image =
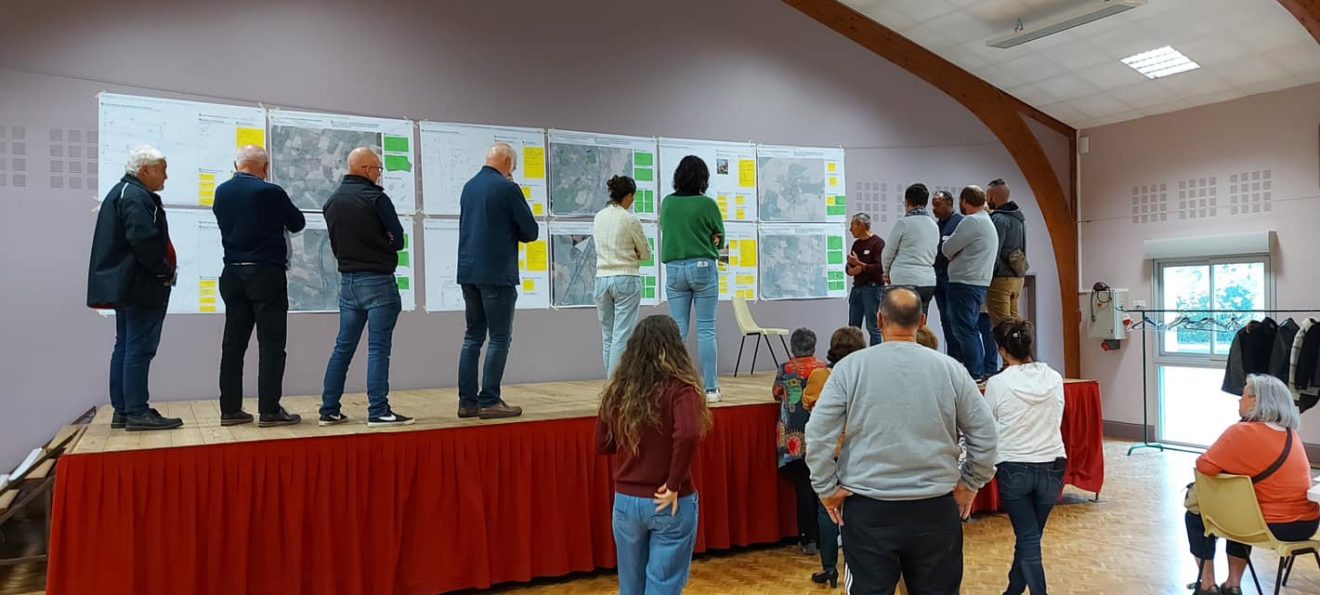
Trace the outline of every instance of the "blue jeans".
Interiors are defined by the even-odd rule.
[[[613,531],[617,555],[620,595],[658,595],[681,594],[687,582],[698,528],[698,497],[696,493],[680,498],[678,514],[671,514],[668,510],[657,512],[652,498],[642,498],[616,493],[613,512]]]
[[[116,413],[133,416],[145,414],[148,410],[149,394],[148,386],[150,364],[157,351],[166,314],[166,308],[119,307],[115,309],[116,338],[112,354],[109,377],[109,390],[112,407]]]
[[[997,347],[993,332],[990,315],[987,313],[983,312],[978,315],[978,330],[983,347],[983,363],[982,370],[983,374],[987,376],[995,374],[1000,369]]]
[[[1003,507],[1009,516],[1016,538],[1014,556],[1005,593],[1009,595],[1019,595],[1029,588],[1031,595],[1044,595],[1047,591],[1040,544],[1047,520],[1061,493],[1066,467],[1066,459],[1061,458],[1049,463],[1024,463],[1004,462],[999,464],[996,478]]]
[[[388,400],[389,390],[389,370],[392,345],[392,334],[401,310],[401,300],[395,276],[389,273],[342,273],[339,302],[340,314],[340,327],[335,346],[328,363],[323,384],[323,401],[320,411],[322,415],[338,414],[348,369],[359,343],[364,327],[368,330],[367,394],[369,403],[368,417],[388,416],[391,412]]]
[[[954,338],[952,318],[952,310],[948,295],[948,288],[949,284],[947,271],[936,271],[937,283],[934,298],[938,307],[946,352],[952,358],[960,361],[958,343]]]
[[[637,321],[641,297],[641,277],[634,275],[597,277],[594,296],[602,332],[602,355],[607,378],[611,377],[618,365]]]
[[[854,285],[849,295],[849,326],[865,328],[869,336],[869,345],[876,345],[882,343],[883,339],[878,326],[878,313],[880,304],[884,291],[884,287],[879,285],[863,286]]]
[[[695,309],[700,366],[706,391],[718,390],[718,366],[716,334],[716,315],[719,289],[716,262],[711,259],[690,259],[665,263],[666,285],[666,297],[670,304],[670,314],[678,325],[682,339],[686,342],[691,311]]]
[[[969,374],[976,380],[984,375],[984,347],[978,326],[978,318],[981,306],[984,302],[987,288],[983,287],[951,282],[948,288],[949,309],[954,340],[958,343],[959,360],[963,363]]]
[[[501,383],[511,342],[513,317],[518,294],[515,286],[463,284],[462,288],[465,304],[466,330],[459,360],[459,404],[461,408],[492,407],[501,403]],[[478,391],[478,365],[483,344],[488,336],[490,341],[481,375],[480,393]]]

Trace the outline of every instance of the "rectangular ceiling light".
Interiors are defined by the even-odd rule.
[[[989,40],[987,46],[999,48],[1009,48],[1093,22],[1146,4],[1146,0],[1093,0],[1081,6],[1026,25],[1020,20],[1017,28],[1014,32]]]
[[[1122,62],[1136,70],[1150,79],[1155,79],[1192,70],[1199,68],[1199,65],[1168,45],[1156,49],[1134,55],[1123,59]]]

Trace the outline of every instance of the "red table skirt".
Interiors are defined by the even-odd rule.
[[[460,428],[66,456],[59,460],[47,587],[50,594],[355,594],[434,593],[615,567],[611,525],[612,485],[609,459],[594,453],[594,418]],[[702,444],[693,475],[701,497],[697,551],[772,542],[796,535],[792,489],[776,472],[775,429],[778,404],[715,408],[715,425]]]
[[[1102,488],[1104,479],[1103,420],[1101,397],[1099,384],[1095,381],[1074,381],[1066,383],[1064,388],[1065,408],[1062,423],[1062,435],[1068,460],[1064,483],[1098,495]],[[973,513],[999,511],[1001,507],[996,481],[993,481],[980,491],[973,505]]]

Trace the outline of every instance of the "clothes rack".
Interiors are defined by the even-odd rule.
[[[1205,450],[1175,445],[1166,444],[1153,439],[1150,435],[1149,412],[1149,351],[1146,337],[1150,331],[1161,332],[1168,330],[1167,325],[1149,318],[1153,314],[1178,314],[1180,319],[1188,315],[1203,314],[1266,315],[1289,314],[1313,314],[1320,313],[1320,308],[1306,309],[1162,309],[1128,308],[1119,306],[1118,311],[1140,316],[1138,324],[1133,327],[1142,333],[1142,442],[1129,448],[1128,456],[1140,449],[1157,449],[1162,452],[1168,450],[1198,454]]]

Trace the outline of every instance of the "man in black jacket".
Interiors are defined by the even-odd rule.
[[[990,181],[986,192],[987,200],[992,211],[991,218],[995,226],[999,241],[991,285],[987,291],[986,304],[992,327],[1006,321],[1021,320],[1019,308],[1026,269],[1025,236],[1025,217],[1017,204],[1009,199],[1010,187],[1001,179]],[[988,375],[993,370],[985,370]]]
[[[224,248],[224,267],[219,282],[220,294],[225,304],[225,321],[219,379],[221,419],[222,427],[251,423],[254,417],[242,409],[244,357],[255,325],[259,347],[258,387],[260,427],[293,425],[301,422],[301,416],[287,412],[280,405],[286,357],[288,290],[286,271],[288,267],[288,250],[285,232],[297,233],[305,227],[305,217],[293,204],[283,187],[266,182],[270,158],[263,147],[246,146],[239,151],[235,163],[236,175],[217,188],[213,208]]]
[[[115,310],[116,339],[112,355],[109,378],[110,397],[113,408],[112,427],[136,431],[174,429],[184,424],[181,419],[164,417],[149,406],[148,380],[150,364],[156,353],[176,272],[177,261],[169,235],[165,213],[158,191],[162,190],[167,176],[165,156],[158,149],[143,145],[131,150],[124,176],[103,199],[96,222],[89,264],[87,306],[94,308]]]
[[[392,345],[392,334],[401,310],[401,300],[395,275],[399,251],[404,248],[404,231],[392,202],[377,183],[383,172],[380,157],[370,148],[360,147],[351,151],[348,161],[349,171],[336,191],[323,206],[333,251],[341,274],[339,334],[326,370],[319,426],[339,424],[349,420],[339,409],[348,369],[364,328],[368,331],[367,393],[369,404],[367,427],[408,426],[413,419],[394,412],[389,405],[389,362]]]

